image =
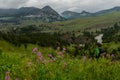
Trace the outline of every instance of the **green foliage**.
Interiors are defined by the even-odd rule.
[[[120,69],[119,62],[112,62],[103,58],[99,59],[99,61],[93,60],[91,61],[87,59],[85,61],[82,59],[73,58],[63,59],[58,59],[55,61],[46,63],[45,61],[44,64],[40,63],[37,63],[33,60],[31,61],[31,65],[28,64],[30,59],[33,59],[25,56],[25,57],[21,59],[20,56],[14,57],[12,55],[5,54],[1,56],[0,57],[5,57],[1,59],[0,60],[1,61],[0,68],[0,79],[3,80],[4,80],[5,76],[5,72],[8,71],[10,72],[10,76],[13,80],[17,78],[21,80],[27,79],[27,80],[31,79],[38,80],[43,80],[47,79],[52,80],[77,80],[75,79],[82,80],[114,80],[118,80],[120,79],[119,75],[120,73]],[[6,57],[4,56],[6,55]],[[8,56],[10,57],[7,57]]]
[[[111,61],[111,58],[109,59],[102,57],[98,60],[89,58],[89,55],[94,52],[93,49],[94,47],[90,45],[91,46],[86,46],[86,48],[78,48],[73,46],[69,46],[67,47],[67,51],[62,50],[63,56],[61,56],[58,54],[60,50],[55,50],[51,48],[39,47],[37,52],[32,53],[32,49],[37,46],[35,45],[28,44],[27,47],[27,49],[25,49],[24,45],[19,46],[21,47],[16,47],[4,41],[0,41],[0,46],[2,53],[0,56],[0,80],[4,80],[6,75],[7,70],[9,72],[10,72],[9,76],[10,76],[12,80],[14,80],[17,78],[20,80],[25,80],[23,79],[32,80],[47,80],[45,79],[54,80],[102,80],[119,80],[120,78],[119,76],[120,72],[120,64],[119,60],[114,62],[115,61]],[[41,55],[45,58],[41,61],[36,61],[38,58],[37,53],[39,51],[43,54]],[[55,58],[55,60],[50,60],[52,59],[48,57],[48,54],[53,54]],[[76,49],[78,49],[78,53],[76,57],[71,56],[76,52]],[[88,57],[86,58],[84,58],[82,57],[85,52],[88,54],[84,54]],[[114,50],[113,50],[114,52],[116,51]],[[119,51],[119,48],[118,49]]]
[[[119,38],[120,35],[118,35],[120,34],[116,35],[120,30],[120,23],[116,23],[115,25],[114,23],[114,27],[106,28],[107,29],[103,29],[100,31],[104,34],[103,39],[104,42],[110,42],[114,41],[115,42],[119,42],[120,41]]]
[[[3,39],[15,45],[16,46],[20,46],[22,44],[29,44],[27,43],[38,44],[40,46],[47,47],[51,47],[49,46],[53,47],[59,44],[62,45],[67,45],[68,43],[62,40],[59,35],[54,34],[42,33],[32,33],[26,34],[28,33],[24,34],[25,33],[17,34],[13,33],[9,34],[8,32],[8,34],[2,33],[0,33],[1,37],[1,39]]]

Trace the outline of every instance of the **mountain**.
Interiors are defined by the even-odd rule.
[[[88,12],[86,11],[82,11],[81,13],[69,11],[64,11],[62,14],[62,16],[60,15],[53,9],[49,6],[46,6],[41,9],[34,7],[22,7],[18,9],[0,9],[0,18],[5,17],[13,17],[19,19],[27,19],[31,18],[38,19],[42,21],[52,22],[57,21],[62,21],[68,19],[73,19],[78,18],[89,17],[100,16],[98,15],[108,14],[114,12],[118,12],[120,11],[120,7],[119,6],[109,9],[103,10],[93,13]],[[4,21],[7,22],[12,22],[10,21]],[[13,22],[17,20],[12,20]],[[4,22],[3,19],[2,21]]]
[[[20,16],[24,16],[33,15],[37,15],[41,13],[42,13],[41,9],[33,7],[20,7],[22,8],[18,9],[17,15]]]
[[[110,9],[102,10],[95,13],[92,14],[94,15],[99,15],[106,14],[114,12],[119,12],[120,11],[120,7],[118,6],[116,7],[114,7]]]
[[[82,11],[80,14],[81,17],[88,16],[92,15],[92,13],[86,11]]]
[[[41,16],[44,16],[45,19],[49,21],[57,21],[55,20],[59,21],[66,20],[62,17],[54,10],[49,6],[46,6],[42,8],[41,11],[42,11],[44,15]]]
[[[34,7],[22,7],[18,9],[0,9],[0,17],[15,17],[19,18],[17,17],[22,18],[20,17],[25,18],[35,18],[39,19],[43,21],[51,22],[56,21],[61,21],[66,20],[62,17],[54,10],[49,6],[46,6],[41,9]]]
[[[114,7],[110,9],[103,10],[93,13],[88,12],[84,11],[83,11],[80,13],[69,11],[65,11],[62,13],[61,13],[63,17],[68,18],[66,19],[71,19],[85,17],[90,17],[97,16],[105,14],[108,14],[114,12],[119,12],[120,11],[120,7],[118,6],[119,7]]]
[[[18,10],[16,9],[0,9],[0,17],[7,17],[12,16],[16,14]]]
[[[79,13],[70,11],[64,11],[62,14],[62,16],[68,19],[70,19],[77,18],[79,15]]]
[[[80,18],[83,17],[90,16],[91,14],[91,13],[84,11],[83,11],[80,13],[69,11],[64,11],[62,14],[62,16],[68,19]]]

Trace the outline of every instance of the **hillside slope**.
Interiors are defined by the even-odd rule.
[[[97,12],[91,13],[86,11],[82,11],[81,13],[69,11],[65,11],[62,13],[61,13],[63,17],[67,18],[68,19],[72,19],[84,17],[90,17],[102,15],[107,14],[109,14],[113,12],[120,12],[120,7],[118,6],[116,7],[115,7],[108,9],[102,10]]]
[[[80,18],[78,19],[70,20],[62,22],[58,22],[52,23],[57,26],[55,27],[62,30],[60,31],[66,31],[64,32],[69,31],[80,31],[89,30],[90,32],[90,30],[94,31],[99,30],[102,28],[110,27],[114,27],[113,26],[116,22],[120,21],[120,12],[111,12],[111,13],[103,15],[101,15],[93,17]]]
[[[77,33],[83,32],[85,30],[89,31],[93,31],[100,30],[102,28],[113,27],[113,26],[115,23],[120,21],[120,12],[113,12],[108,14],[102,15],[101,15],[93,17],[89,17],[76,19],[64,21],[60,21],[48,23],[41,22],[39,19],[36,19],[22,20],[19,22],[21,23],[16,25],[12,24],[4,24],[0,25],[0,26],[2,29],[3,30],[10,29],[6,27],[16,27],[14,28],[18,27],[22,27],[26,26],[24,27],[31,25],[37,26],[39,29],[38,28],[38,32],[40,28],[41,33],[42,32],[47,32],[48,34],[48,32],[52,33],[57,32],[64,33],[69,32],[73,32],[73,31]]]

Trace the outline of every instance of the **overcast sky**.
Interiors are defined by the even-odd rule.
[[[41,8],[47,5],[49,5],[54,9],[60,13],[61,12],[67,10],[73,11],[80,12],[84,10],[91,12],[95,12],[101,10],[111,8],[115,6],[120,6],[120,0],[0,0],[0,8],[19,8],[23,6],[28,6],[26,7],[32,6],[36,7]]]

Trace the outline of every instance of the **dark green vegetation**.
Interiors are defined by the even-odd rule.
[[[66,47],[67,49],[67,51],[63,50],[64,49],[60,50],[59,49],[55,50],[51,48],[36,47],[39,48],[34,52],[32,52],[32,49],[38,45],[34,45],[28,44],[27,50],[26,48],[25,50],[24,45],[21,45],[21,47],[17,47],[6,42],[0,40],[0,50],[1,48],[0,55],[0,79],[3,80],[7,77],[11,78],[13,80],[17,79],[22,80],[26,79],[27,80],[43,80],[47,79],[52,80],[77,80],[75,79],[82,80],[105,80],[119,80],[120,78],[119,76],[120,72],[120,63],[118,58],[117,62],[114,58],[117,58],[117,56],[112,56],[108,55],[106,58],[103,55],[99,60],[93,59],[89,56],[89,54],[94,53],[94,47],[93,45],[89,47],[88,48],[92,48],[90,49],[84,48],[83,50],[82,48],[77,51],[75,50],[77,49],[71,46]],[[110,47],[111,43],[107,44],[104,44],[105,47],[109,48],[108,51],[112,50],[110,48]],[[117,46],[118,44],[118,47],[120,43],[115,44],[117,43],[112,43],[112,45]],[[77,55],[76,57],[72,56],[76,53],[77,53]],[[54,55],[51,59],[50,54]],[[41,55],[38,54],[39,50],[41,53]],[[116,54],[113,50],[112,55],[113,53]],[[84,54],[85,52],[86,56]],[[112,47],[114,46],[111,46]],[[90,52],[91,51],[93,52]]]
[[[120,22],[119,22],[115,24],[114,27],[103,29],[100,31],[104,34],[105,34],[103,37],[104,42],[112,42],[113,41],[117,43],[118,42],[120,42],[120,33],[119,35],[120,29]]]

